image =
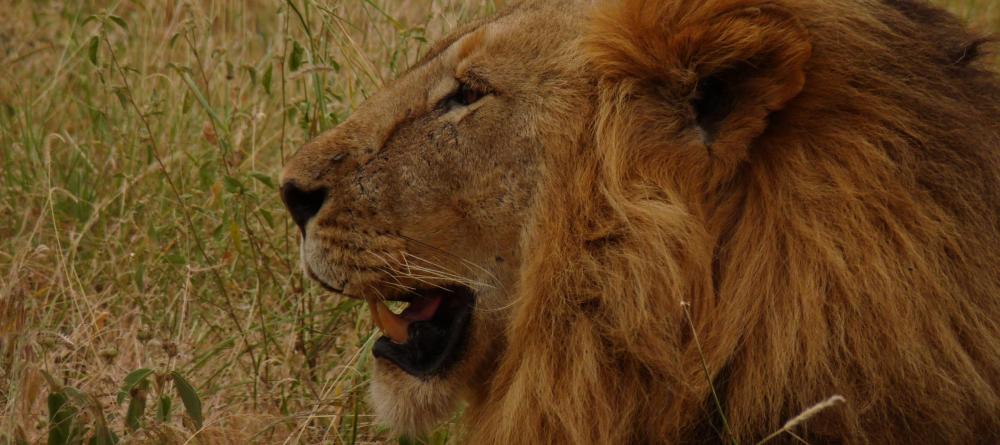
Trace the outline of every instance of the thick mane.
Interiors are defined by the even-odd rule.
[[[576,147],[548,151],[546,177],[523,248],[525,255],[508,343],[487,399],[470,407],[470,443],[657,443],[681,441],[721,441],[729,434],[741,443],[754,443],[806,408],[836,394],[848,402],[820,413],[795,432],[813,443],[996,443],[1000,438],[1000,190],[1000,92],[996,78],[979,59],[985,41],[936,8],[910,1],[863,2],[843,0],[708,0],[700,2],[624,0],[594,10],[581,48],[598,76],[592,130]],[[707,86],[743,78],[718,123],[695,119]],[[750,76],[728,76],[735,68]]]

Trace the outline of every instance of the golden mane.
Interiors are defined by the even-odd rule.
[[[581,49],[598,75],[592,129],[573,150],[550,150],[542,187],[528,231],[508,342],[486,399],[469,407],[469,444],[732,442],[754,443],[808,407],[837,393],[848,401],[813,418],[797,434],[816,443],[996,443],[1000,438],[1000,182],[1000,88],[995,77],[977,58],[983,41],[947,14],[922,3],[906,1],[862,2],[839,0],[708,0],[699,2],[626,0],[599,7],[592,15]],[[717,88],[733,97],[722,117],[691,131],[689,107],[712,109],[720,105],[701,103],[706,88]],[[691,324],[681,305],[690,303]]]

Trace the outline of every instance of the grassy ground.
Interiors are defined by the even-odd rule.
[[[34,1],[8,0],[0,4],[0,442],[44,443],[50,434],[116,437],[134,443],[366,443],[396,440],[374,424],[364,398],[373,328],[359,303],[331,297],[300,277],[296,258],[296,236],[278,200],[274,185],[284,157],[312,136],[334,126],[379,85],[413,62],[431,41],[464,20],[492,12],[492,1],[432,0],[290,0]],[[951,0],[949,7],[982,29],[1000,30],[1000,3],[996,0]],[[457,428],[449,424],[428,438],[402,442],[444,443]],[[62,405],[59,418],[49,419],[50,408]]]

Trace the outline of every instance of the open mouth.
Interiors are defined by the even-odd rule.
[[[391,299],[393,301],[402,301],[410,303],[401,313],[395,314],[380,300],[368,300],[373,321],[385,335],[377,340],[372,350],[374,357],[390,361],[404,371],[416,377],[429,377],[446,372],[448,368],[459,360],[464,350],[475,301],[472,290],[464,286],[450,286],[439,288],[419,289]]]

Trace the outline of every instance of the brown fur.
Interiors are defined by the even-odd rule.
[[[998,443],[1000,430],[1000,83],[977,59],[983,41],[944,12],[915,1],[821,0],[622,1],[587,8],[568,4],[515,6],[500,19],[457,33],[481,33],[479,42],[462,47],[500,86],[496,99],[457,126],[457,144],[477,154],[487,145],[517,180],[459,151],[447,171],[483,169],[484,181],[423,196],[419,206],[437,210],[436,200],[515,196],[510,207],[474,204],[457,216],[411,210],[406,219],[353,219],[353,223],[412,233],[422,244],[468,260],[475,269],[435,256],[443,266],[485,280],[473,270],[487,269],[496,286],[482,292],[470,353],[458,370],[436,381],[420,382],[394,369],[381,369],[376,383],[381,416],[404,430],[420,430],[447,412],[456,397],[466,397],[469,444],[685,443],[724,442],[754,443],[812,404],[839,393],[848,403],[822,412],[794,431],[811,443]],[[408,74],[347,124],[291,161],[285,180],[342,181],[346,174],[309,169],[327,157],[369,144],[354,125],[385,132],[427,131],[427,125],[378,115],[378,109],[420,108],[425,93],[423,67]],[[396,150],[427,150],[425,142],[385,136]],[[726,432],[712,394],[714,387],[730,430]],[[355,179],[379,173],[360,164]],[[416,187],[442,180],[416,175]],[[690,303],[693,325],[685,318],[681,302]],[[397,173],[414,171],[406,164],[386,167]],[[421,247],[403,242],[393,254]],[[481,230],[488,220],[507,230]],[[418,228],[438,220],[433,231]]]

